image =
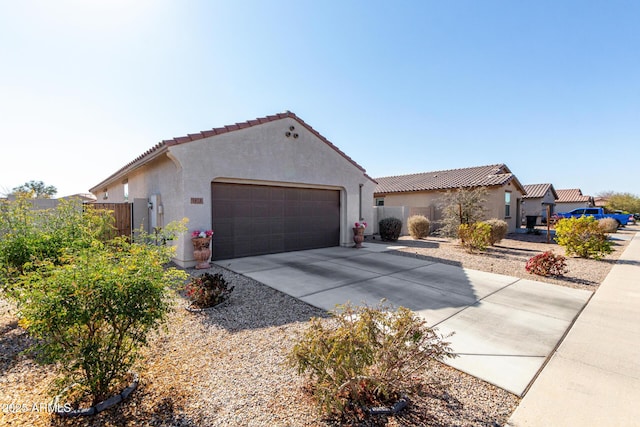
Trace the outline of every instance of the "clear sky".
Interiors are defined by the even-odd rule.
[[[606,190],[640,193],[640,1],[500,1],[254,0],[203,1],[127,0],[0,0],[0,193],[34,179],[59,188],[58,196],[84,192],[161,140],[289,110],[297,114],[376,177],[500,163],[506,163],[524,185],[551,182],[557,188],[580,188],[590,196]]]

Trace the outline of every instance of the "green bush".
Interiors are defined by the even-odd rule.
[[[601,229],[604,233],[616,233],[618,229],[619,225],[618,221],[613,218],[603,218],[599,220],[598,219],[598,224]]]
[[[476,222],[471,224],[461,224],[458,229],[458,235],[461,244],[468,252],[473,253],[476,251],[483,251],[490,245],[491,231],[491,226],[485,222]]]
[[[498,243],[507,236],[508,228],[508,224],[503,220],[497,219],[493,218],[495,219],[490,219],[484,222],[490,226],[491,228],[490,234],[489,243],[492,246]]]
[[[566,271],[566,258],[561,255],[556,255],[551,251],[547,251],[537,255],[529,259],[525,267],[526,271],[533,274],[544,276],[554,275],[555,276],[562,276]]]
[[[400,219],[393,217],[385,218],[379,221],[379,233],[382,239],[386,241],[397,241],[401,233],[402,227],[402,222]]]
[[[594,217],[583,216],[579,218],[564,218],[558,221],[555,226],[556,236],[556,240],[558,244],[564,247],[567,255],[575,254],[580,257],[599,259],[612,252],[611,243],[608,239],[607,234],[603,231]]]
[[[113,218],[109,211],[85,210],[77,202],[61,202],[55,209],[35,210],[26,198],[0,204],[0,271],[4,294],[16,303],[19,322],[36,341],[34,348],[38,361],[55,364],[61,371],[60,388],[76,382],[81,392],[91,397],[93,404],[103,400],[136,360],[137,350],[146,343],[147,334],[158,327],[167,316],[167,285],[181,283],[187,275],[181,271],[164,268],[175,248],[146,244],[151,240],[144,236],[137,244],[122,238],[110,239]],[[170,223],[165,230],[171,232],[187,230],[183,223]]]
[[[165,270],[163,264],[169,261],[170,252],[168,247],[131,243],[123,238],[117,238],[106,244],[96,242],[89,248],[66,253],[66,264],[57,265],[50,261],[44,261],[22,278],[20,292],[17,297],[20,323],[37,341],[35,348],[39,361],[46,363],[64,362],[57,365],[62,369],[60,388],[76,382],[91,397],[94,405],[106,398],[114,385],[123,378],[136,359],[138,347],[146,343],[146,336],[164,321],[169,307],[167,301],[167,285],[181,283],[187,273],[172,268]]]
[[[104,239],[113,228],[113,217],[109,211],[89,209],[83,212],[82,205],[76,201],[61,201],[56,208],[35,210],[27,197],[23,195],[12,201],[0,201],[0,285],[0,289],[7,292],[7,296],[11,297],[11,284],[17,280],[20,275],[28,271],[34,261],[50,261],[56,264],[60,264],[65,251],[71,249],[88,248],[94,240]]]
[[[412,238],[416,239],[420,239],[425,238],[429,235],[430,229],[430,222],[425,216],[421,215],[413,215],[408,218],[407,224],[409,233]]]
[[[333,312],[333,321],[313,319],[301,340],[295,345],[289,357],[289,363],[297,369],[300,375],[306,374],[310,382],[310,388],[321,412],[331,417],[347,420],[361,419],[366,415],[361,408],[389,404],[397,400],[402,393],[409,393],[418,389],[415,374],[427,368],[429,361],[453,357],[449,344],[420,318],[407,308],[401,307],[396,310],[380,305],[376,308],[366,307],[354,307],[348,304]]]

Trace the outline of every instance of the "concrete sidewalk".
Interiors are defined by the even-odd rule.
[[[591,296],[591,292],[513,277],[466,269],[459,266],[437,263],[416,258],[385,253],[394,248],[383,244],[369,244],[361,250],[337,247],[217,261],[215,263],[249,277],[319,308],[330,310],[348,301],[375,305],[384,297],[393,305],[411,309],[444,334],[455,332],[448,340],[459,357],[445,361],[451,366],[519,395],[523,394],[571,325],[577,315]]]
[[[507,424],[514,427],[534,426],[640,426],[640,233],[637,233],[576,321],[564,340],[534,383]]]

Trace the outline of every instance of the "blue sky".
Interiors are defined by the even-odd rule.
[[[30,180],[41,180],[60,189],[58,196],[84,192],[161,140],[289,110],[298,115],[364,167],[374,177],[501,163],[506,163],[523,184],[550,182],[557,188],[581,188],[586,195],[609,190],[640,194],[640,1],[454,1],[257,1],[0,0],[0,135],[1,139],[0,193]]]

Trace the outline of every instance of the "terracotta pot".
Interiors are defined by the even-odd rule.
[[[210,237],[205,237],[203,238],[198,237],[192,238],[192,242],[194,249],[194,257],[197,262],[195,269],[206,269],[210,268],[209,259],[211,252],[209,246],[211,239]]]
[[[364,232],[365,228],[361,227],[354,227],[353,230],[354,235],[353,239],[355,244],[354,248],[362,248],[362,243],[364,240]]]

